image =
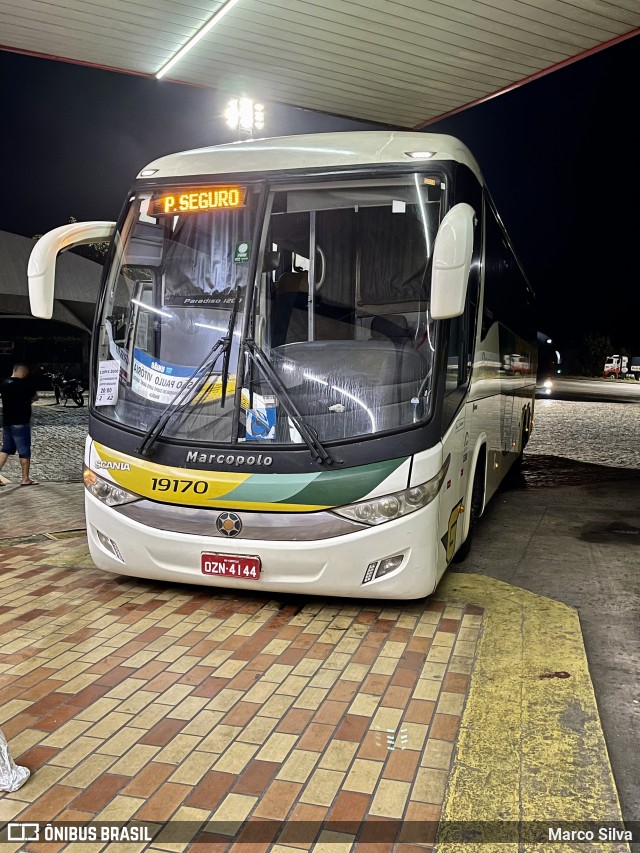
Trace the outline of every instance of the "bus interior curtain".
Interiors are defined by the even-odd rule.
[[[224,294],[234,291],[236,287],[245,285],[249,263],[235,261],[236,246],[242,242],[251,243],[251,228],[249,208],[181,216],[165,241],[164,254],[164,274],[165,292],[166,296],[211,295]]]
[[[335,209],[319,212],[317,219],[317,245],[323,252],[323,259],[317,258],[316,281],[323,280],[317,291],[322,303],[343,306],[346,310],[353,310],[355,280],[354,271],[354,248],[355,220],[359,214],[354,213],[353,209]]]
[[[429,278],[426,274],[428,260],[425,242],[424,226],[414,209],[408,208],[406,215],[393,214],[389,208],[366,208],[361,210],[358,216],[359,244],[361,249],[360,258],[360,282],[359,305],[381,305],[398,306],[404,303],[427,303]]]

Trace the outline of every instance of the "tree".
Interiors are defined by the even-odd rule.
[[[582,354],[580,368],[580,374],[588,376],[601,376],[603,372],[603,368],[606,357],[613,354],[615,351],[610,336],[591,332],[585,334],[583,338],[581,348]]]

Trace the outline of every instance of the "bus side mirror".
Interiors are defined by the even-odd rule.
[[[473,208],[465,203],[459,203],[449,210],[441,222],[435,241],[433,253],[433,266],[431,296],[431,315],[434,320],[453,318],[462,315],[464,311],[473,246],[475,215]]]
[[[29,296],[32,314],[36,317],[50,319],[53,313],[56,259],[59,252],[81,244],[110,240],[115,230],[115,222],[91,221],[72,223],[56,228],[42,236],[35,245],[30,255],[28,264]]]

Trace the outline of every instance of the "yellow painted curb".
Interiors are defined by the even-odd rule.
[[[621,811],[592,685],[577,611],[563,604],[485,576],[450,572],[439,586],[437,595],[448,603],[471,603],[484,607],[483,630],[457,745],[457,752],[442,813],[444,822],[515,821],[545,822],[551,827],[567,821],[621,822]],[[478,844],[447,840],[446,822],[439,838],[438,850],[442,853],[470,853],[475,847],[483,853],[513,853],[531,850],[617,851],[630,851],[627,843],[492,843]],[[541,677],[557,672],[569,672],[569,678]]]

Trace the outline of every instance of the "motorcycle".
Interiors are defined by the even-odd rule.
[[[71,400],[79,407],[84,405],[83,387],[79,381],[74,379],[66,379],[62,373],[44,373],[50,379],[55,395],[57,406],[60,402],[60,398],[64,398],[64,406],[66,407],[68,401]]]

